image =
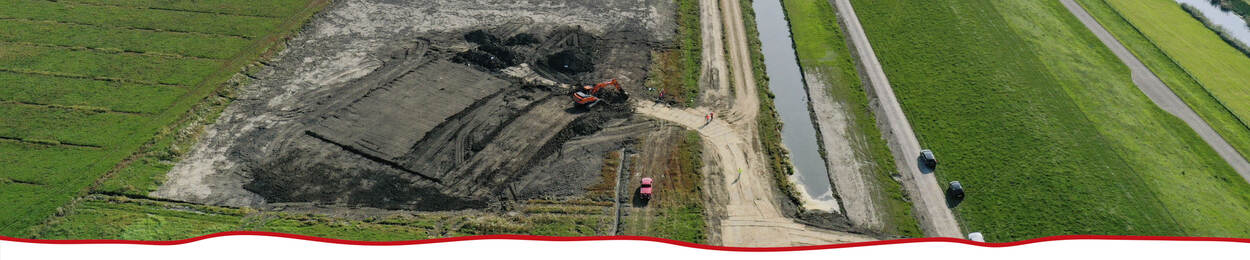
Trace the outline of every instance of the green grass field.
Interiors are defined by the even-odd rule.
[[[0,235],[28,236],[31,227],[62,211],[72,198],[85,195],[90,187],[111,171],[121,179],[129,178],[152,182],[151,177],[136,177],[127,175],[161,170],[162,165],[146,158],[120,164],[160,133],[167,133],[185,119],[192,108],[218,89],[244,66],[274,52],[281,41],[329,2],[317,0],[216,1],[212,2],[183,0],[65,1],[0,0],[1,5],[22,7],[0,9],[0,60],[0,79],[5,85],[0,91],[0,199],[7,202],[0,204]]]
[[[1250,157],[1250,101],[1250,83],[1250,58],[1226,43],[1216,34],[1182,10],[1176,2],[1167,0],[1124,1],[1120,0],[1081,0],[1081,4],[1157,74],[1192,108],[1244,156]]]
[[[56,218],[31,230],[31,237],[41,239],[120,239],[154,241],[183,239],[225,231],[263,231],[362,241],[399,241],[446,237],[492,234],[524,234],[558,236],[578,236],[601,235],[610,230],[612,219],[601,211],[611,206],[570,206],[569,209],[600,208],[593,216],[570,213],[563,209],[555,209],[551,212],[529,212],[515,216],[501,216],[477,213],[429,213],[357,220],[333,218],[321,215],[271,212],[136,199],[118,196],[90,195],[74,203],[63,217]]]
[[[936,176],[943,181],[960,180],[967,190],[967,199],[955,209],[965,231],[983,231],[989,241],[1006,241],[1065,234],[1172,235],[1250,237],[1250,187],[1182,122],[1159,109],[1130,81],[1128,69],[1057,1],[939,1],[925,6],[903,1],[853,0],[858,14],[923,147],[934,150],[942,161]]]
[[[911,210],[912,204],[905,199],[899,183],[889,176],[897,172],[893,157],[878,128],[856,69],[854,60],[846,43],[833,8],[827,0],[782,0],[785,9],[800,64],[807,77],[821,77],[821,81],[827,84],[828,94],[847,108],[854,127],[850,128],[850,135],[865,141],[852,143],[855,153],[871,159],[874,163],[870,169],[879,193],[874,195],[878,207],[888,214],[885,233],[910,237],[918,237],[923,235]]]
[[[1210,92],[1183,68],[1145,36],[1135,27],[1126,20],[1104,0],[1079,0],[1080,4],[1137,57],[1145,64],[1179,96],[1226,140],[1244,156],[1250,156],[1250,127],[1248,127]]]

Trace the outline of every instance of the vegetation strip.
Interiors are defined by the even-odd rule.
[[[135,84],[156,85],[177,88],[188,88],[191,86],[175,84],[167,84],[140,80],[106,77],[94,77],[86,75],[58,72],[54,72],[34,70],[12,69],[0,67],[0,72],[5,72],[9,73],[33,75],[77,79],[82,79],[98,81],[118,82]]]
[[[185,31],[162,29],[143,28],[135,27],[119,26],[103,24],[96,24],[54,20],[7,17],[0,16],[0,21],[17,21],[37,23],[46,23],[81,26],[87,26],[105,29],[112,29],[129,30],[150,32],[193,35],[242,39],[249,40],[255,37],[209,33],[190,31]]]
[[[57,0],[61,2],[69,2],[89,4],[137,7],[206,12],[276,18],[286,18],[300,11],[303,7],[305,0],[288,0],[266,1],[238,0],[192,1],[146,0]]]
[[[102,1],[98,2],[94,1],[75,1],[71,0],[67,1],[49,0],[44,0],[46,1],[60,3],[66,3],[74,5],[113,7],[124,8],[143,9],[193,13],[235,16],[259,18],[283,18],[278,16],[268,16],[244,14],[240,14],[225,12],[219,12],[204,10],[194,10],[160,7],[156,7],[136,5],[123,5],[115,3]]]
[[[149,56],[168,58],[197,60],[220,61],[220,59],[218,59],[207,57],[185,56],[177,54],[154,52],[148,52],[129,50],[110,48],[103,48],[84,46],[65,45],[29,42],[0,40],[0,44],[15,45],[23,45],[35,47],[64,49],[67,50],[82,50],[105,53],[130,55]]]
[[[38,0],[0,0],[0,4],[11,6],[22,6],[22,8],[10,9],[0,13],[0,17],[64,21],[93,24],[164,30],[187,31],[254,37],[265,35],[281,23],[280,19],[244,17],[234,17],[227,19],[221,15],[152,10],[99,6],[73,6],[63,3]]]

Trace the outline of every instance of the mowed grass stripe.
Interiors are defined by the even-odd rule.
[[[79,158],[92,158],[100,156],[104,151],[97,149],[24,143],[8,141],[0,141],[0,171],[4,172],[3,178],[52,186],[61,185],[60,182],[71,181],[84,177],[63,173],[81,170],[84,166],[83,162],[89,160],[75,160]],[[85,179],[91,179],[89,175]]]
[[[62,2],[133,7],[201,12],[251,16],[272,17],[277,18],[286,17],[297,12],[306,5],[307,0],[284,0],[266,1],[244,0],[219,0],[207,1],[185,0],[59,0]]]
[[[6,87],[0,88],[0,100],[39,104],[101,108],[112,111],[142,113],[159,113],[169,106],[174,100],[188,91],[184,87],[155,86],[112,81],[108,81],[6,72],[0,72],[0,81]]]
[[[21,6],[21,8],[8,8],[0,12],[0,17],[62,21],[100,25],[189,32],[196,32],[251,37],[264,35],[272,31],[281,23],[281,19],[273,18],[245,17],[146,9],[138,9],[123,7],[76,5],[37,0],[0,0],[0,5],[9,6]]]
[[[132,52],[168,54],[200,58],[221,59],[229,58],[249,44],[249,40],[234,37],[127,29],[38,21],[9,19],[0,21],[0,36],[0,41],[15,42],[25,42],[63,46],[78,46],[102,49],[113,49]]]
[[[87,76],[129,79],[146,82],[180,85],[196,85],[206,76],[220,67],[221,62],[216,60],[175,58],[169,57],[120,53],[112,53],[95,50],[73,50],[56,47],[46,47],[9,43],[0,43],[0,67],[17,71],[26,70],[83,75]]]
[[[902,105],[923,146],[936,152],[942,161],[936,176],[945,181],[960,180],[968,191],[968,199],[955,209],[966,231],[983,231],[991,241],[1005,241],[1064,234],[1176,235],[1183,234],[1169,213],[1157,200],[1151,186],[1147,185],[1113,147],[1115,143],[1102,135],[1097,124],[1082,111],[1083,104],[1078,104],[1056,80],[1040,57],[1033,53],[1034,45],[1012,32],[1016,30],[1040,30],[1037,26],[1030,28],[1011,28],[1004,16],[1027,15],[1023,13],[1001,14],[991,1],[942,1],[921,5],[905,1],[854,0],[856,7]],[[1037,5],[1033,2],[1011,0],[1014,4]],[[1096,75],[1111,77],[1127,80],[1127,75]],[[1070,44],[1089,44],[1086,40]]]
[[[149,120],[145,117],[131,114],[107,113],[101,113],[70,109],[46,108],[41,107],[10,104],[0,104],[0,136],[30,141],[52,141],[63,143],[108,147],[133,134]]]

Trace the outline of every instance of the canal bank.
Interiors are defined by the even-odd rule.
[[[788,177],[795,185],[800,196],[805,209],[841,213],[841,207],[836,198],[825,159],[820,152],[818,139],[820,134],[813,123],[807,88],[796,56],[788,22],[779,0],[758,0],[752,2],[766,70],[769,80],[769,89],[774,95],[774,105],[782,125],[781,135],[782,142],[788,153],[794,173]]]

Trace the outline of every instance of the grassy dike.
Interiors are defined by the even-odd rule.
[[[791,31],[800,66],[805,77],[821,77],[821,81],[827,84],[828,95],[846,109],[852,122],[848,135],[862,142],[852,142],[855,154],[862,158],[868,158],[874,163],[868,167],[870,179],[877,188],[874,196],[877,207],[887,214],[884,219],[887,223],[884,233],[917,238],[923,235],[911,211],[912,205],[903,195],[901,184],[891,176],[898,172],[889,148],[879,130],[853,59],[832,5],[827,0],[782,0]]]

